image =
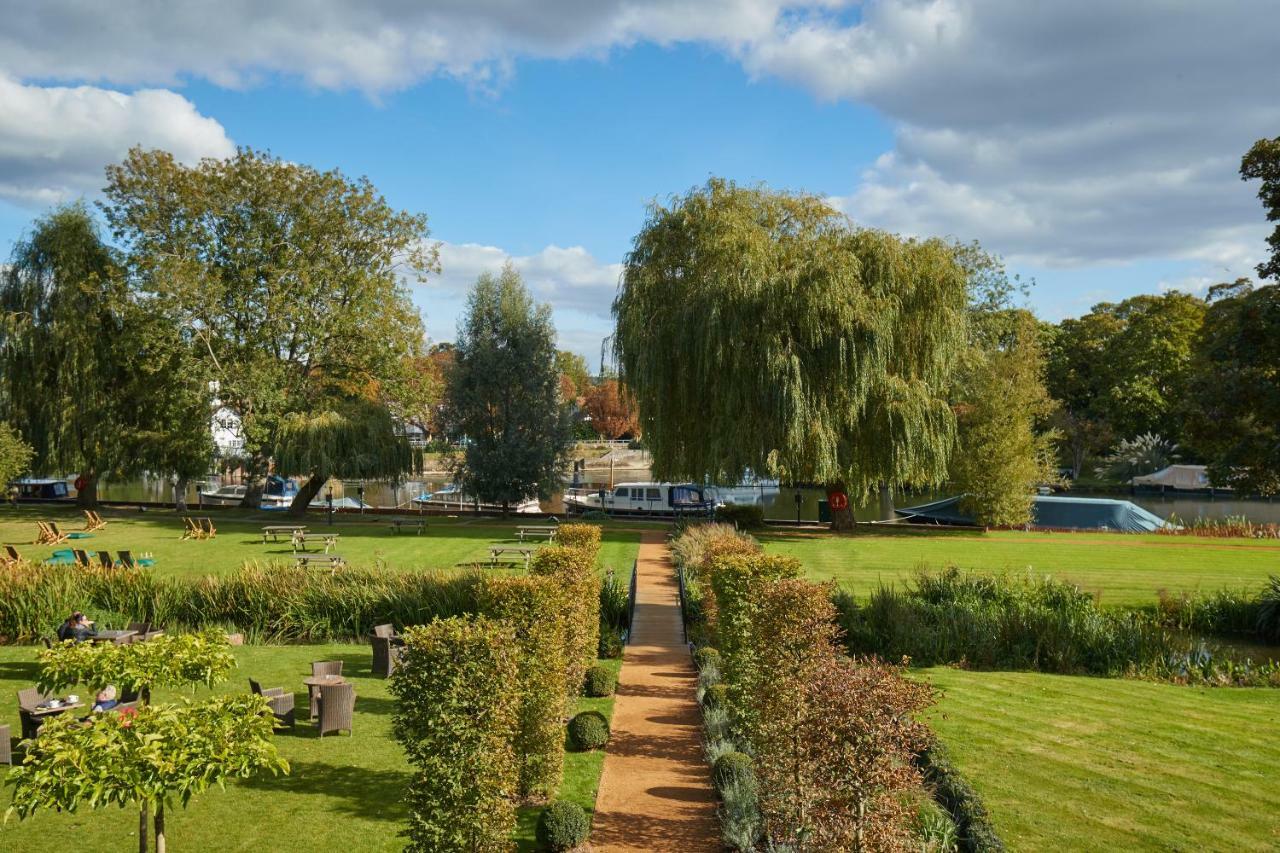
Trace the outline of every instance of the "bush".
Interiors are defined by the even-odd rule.
[[[1255,624],[1255,628],[1259,637],[1267,642],[1280,643],[1280,576],[1271,575],[1269,579],[1269,585],[1261,596]]]
[[[708,646],[704,646],[697,649],[693,654],[693,661],[696,668],[700,671],[707,668],[709,665],[714,666],[718,669],[721,664],[721,656],[718,650],[713,647]]]
[[[958,848],[966,853],[1002,853],[1006,848],[990,822],[990,817],[980,796],[954,766],[942,744],[935,741],[930,747],[919,754],[917,762],[924,772],[925,780],[934,791],[937,801],[947,810],[954,822],[957,833]]]
[[[584,683],[586,671],[595,662],[600,646],[600,579],[596,572],[595,556],[584,549],[559,545],[548,545],[538,549],[531,560],[530,570],[533,575],[555,578],[565,591],[569,618],[564,621],[566,647],[571,650],[568,656],[566,672],[566,685],[576,693]],[[576,525],[597,530],[594,526]],[[563,525],[562,529],[575,525]]]
[[[607,744],[610,736],[610,730],[608,720],[599,711],[586,711],[578,714],[569,721],[568,732],[571,744],[579,751],[589,751],[602,748]]]
[[[762,528],[765,523],[763,506],[756,504],[728,504],[717,507],[715,511],[715,521],[721,523],[732,525],[739,530],[750,530]]]
[[[727,786],[731,784],[755,786],[754,766],[751,757],[739,751],[730,751],[719,756],[715,761],[712,768],[712,779],[717,792],[721,792]]]
[[[718,683],[706,687],[704,693],[701,704],[704,710],[721,709],[728,709],[727,692],[727,688],[725,684]]]
[[[712,556],[727,556],[731,554],[755,554],[762,550],[758,542],[749,535],[738,531],[729,524],[689,524],[672,542],[671,547],[673,563],[695,579],[703,568],[704,562]]]
[[[593,560],[598,554],[600,547],[602,529],[600,525],[575,523],[576,524],[562,524],[557,528],[556,543],[561,547],[582,549],[590,552]]]
[[[519,694],[510,688],[519,682],[518,649],[512,628],[484,617],[459,617],[406,629],[403,662],[392,676],[389,688],[398,701],[392,728],[413,768],[406,797],[411,812],[406,833],[412,850],[506,850],[517,816],[511,795],[517,789],[519,773],[513,746],[519,723]]]
[[[604,697],[613,695],[617,686],[617,676],[611,667],[599,664],[595,664],[587,672],[585,688],[585,694],[590,697]]]
[[[622,634],[613,628],[601,625],[598,648],[598,656],[602,659],[619,659],[623,657],[625,645]]]
[[[757,790],[755,784],[740,784],[731,782],[720,790],[722,805],[720,812],[722,831],[722,839],[727,849],[749,853],[758,849],[762,832],[762,823],[759,808]]]
[[[536,830],[536,838],[541,848],[553,851],[570,851],[585,844],[589,836],[590,828],[590,821],[583,808],[576,803],[565,801],[556,801],[543,810],[539,818]]]

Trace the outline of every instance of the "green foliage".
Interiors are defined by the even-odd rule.
[[[1120,441],[1110,454],[1102,460],[1095,472],[1099,477],[1110,481],[1128,484],[1134,477],[1146,475],[1167,467],[1178,459],[1177,445],[1157,435],[1147,433],[1134,438]]]
[[[952,816],[935,801],[926,797],[921,797],[917,804],[915,828],[921,844],[921,849],[927,853],[953,853],[958,850],[957,828]]]
[[[729,708],[728,699],[727,686],[722,683],[718,683],[705,687],[701,703],[704,710],[708,709]]]
[[[1280,384],[1275,377],[1280,360],[1280,284],[1251,289],[1246,282],[1235,287],[1210,292],[1212,301],[1196,346],[1188,424],[1195,447],[1208,458],[1210,480],[1217,486],[1230,486],[1239,493],[1269,495],[1280,493]]]
[[[937,800],[947,811],[953,823],[953,831],[957,834],[956,848],[966,853],[1002,853],[1005,847],[991,822],[990,816],[980,796],[968,781],[953,764],[943,744],[936,741],[918,755],[918,762]]]
[[[460,322],[454,360],[448,375],[446,408],[452,432],[468,439],[463,457],[455,462],[455,476],[468,492],[483,501],[513,506],[533,495],[546,496],[559,487],[571,445],[571,414],[560,398],[559,375],[556,366],[555,332],[549,306],[535,306],[517,271],[508,264],[496,278],[486,272],[478,279],[468,297],[466,313]]]
[[[730,751],[719,756],[712,765],[712,779],[718,793],[723,791],[728,785],[734,784],[754,787],[755,783],[753,760],[747,755],[737,751]]]
[[[568,734],[570,742],[577,751],[589,751],[603,748],[608,742],[610,735],[610,729],[608,721],[600,712],[592,710],[582,712],[573,717],[568,724]]]
[[[30,445],[23,441],[20,433],[7,423],[0,422],[0,488],[29,470],[34,452]]]
[[[585,695],[589,697],[604,697],[613,695],[617,687],[617,676],[612,668],[599,664],[595,664],[587,672],[585,682]]]
[[[630,627],[630,595],[629,584],[625,584],[610,570],[601,584],[600,593],[600,624],[599,657],[607,659],[621,658],[623,652],[623,635]]]
[[[1240,173],[1243,180],[1261,180],[1258,196],[1264,207],[1268,221],[1280,223],[1280,136],[1273,139],[1259,139],[1242,158]],[[1271,252],[1270,258],[1262,262],[1257,268],[1259,276],[1280,281],[1280,224],[1277,225],[1267,239]]]
[[[479,611],[513,629],[517,648],[518,681],[507,688],[517,693],[519,702],[518,723],[514,749],[519,767],[519,794],[524,797],[548,797],[556,792],[563,774],[564,754],[563,720],[568,713],[567,658],[574,651],[566,646],[568,635],[565,623],[572,616],[564,588],[552,578],[535,576],[488,578],[480,588]]]
[[[1260,638],[1273,643],[1280,643],[1280,577],[1273,575],[1270,579],[1267,587],[1260,598],[1255,627]]]
[[[712,647],[704,646],[697,649],[693,654],[693,659],[695,667],[700,671],[713,667],[718,669],[721,664],[721,656],[718,650]]]
[[[724,678],[736,687],[748,691],[752,689],[746,683],[756,671],[756,662],[760,607],[756,594],[764,587],[774,581],[799,577],[801,570],[799,562],[793,558],[770,554],[755,554],[735,556],[715,556],[706,561],[705,567],[714,593],[715,611],[714,625],[718,647],[723,657]]]
[[[584,809],[576,803],[568,801],[559,801],[551,804],[540,813],[536,831],[536,838],[541,848],[552,851],[571,851],[585,844],[589,835],[591,822]]]
[[[1166,627],[1203,634],[1232,635],[1252,634],[1258,627],[1259,610],[1265,596],[1243,590],[1222,589],[1209,593],[1182,593],[1175,595],[1161,588],[1158,592],[1156,612],[1160,624]]]
[[[764,507],[757,504],[727,504],[715,508],[715,521],[721,523],[732,525],[740,530],[752,530],[764,527]]]
[[[506,850],[516,822],[512,799],[520,777],[512,744],[519,730],[520,696],[511,687],[519,681],[518,648],[512,628],[485,618],[457,617],[406,629],[403,663],[393,674],[390,687],[398,702],[393,721],[394,732],[414,770],[407,797],[411,813],[406,834],[410,851],[461,850],[477,852]]]
[[[982,525],[1015,527],[1030,524],[1035,486],[1054,480],[1053,434],[1039,428],[1054,406],[1043,385],[1044,361],[1033,316],[1019,310],[1000,318],[1005,329],[988,340],[978,340],[971,349],[957,379],[958,445],[951,462],[951,482],[963,495],[960,506]]]
[[[14,789],[11,811],[24,820],[42,809],[75,811],[81,806],[95,807],[135,805],[156,811],[157,846],[162,849],[164,807],[176,801],[185,808],[194,796],[229,780],[247,778],[260,772],[287,773],[289,768],[272,743],[273,722],[267,702],[261,697],[244,694],[220,697],[193,704],[145,706],[128,715],[114,713],[95,715],[87,726],[68,713],[45,722],[37,739],[28,742],[25,762],[11,770],[5,782]]]
[[[748,555],[759,553],[761,548],[758,542],[748,534],[737,530],[730,524],[695,524],[685,527],[671,543],[672,559],[677,568],[683,569],[689,579],[698,580],[705,572],[705,564],[714,557],[736,554]]]
[[[24,563],[0,568],[0,639],[9,642],[31,641],[48,634],[75,609],[119,614],[123,619],[179,628],[231,627],[254,639],[276,642],[308,642],[363,638],[379,623],[411,625],[476,611],[476,587],[483,577],[479,572],[400,572],[381,569],[346,568],[333,573],[320,573],[286,564],[250,564],[231,574],[161,579],[146,571],[87,569],[71,565],[46,566]]]
[[[595,662],[600,643],[600,580],[595,567],[596,559],[595,552],[584,548],[549,545],[536,550],[530,565],[532,575],[554,578],[561,586],[565,594],[567,619],[563,620],[567,657],[565,685],[575,694],[584,682],[586,670]]]
[[[600,548],[602,529],[601,525],[575,523],[573,524],[562,524],[557,528],[556,537],[556,542],[560,547],[585,549],[594,558],[598,553]]]
[[[565,350],[557,350],[555,357],[555,364],[558,374],[568,381],[568,390],[572,390],[571,398],[581,397],[590,386],[590,372],[585,358],[577,353]]]
[[[818,196],[743,187],[714,179],[665,205],[653,204],[626,260],[615,308],[617,353],[623,379],[638,401],[642,428],[657,478],[737,482],[746,470],[778,474],[792,481],[844,484],[856,497],[883,482],[921,484],[943,481],[954,436],[954,417],[943,397],[953,363],[965,341],[966,275],[952,247],[939,240],[916,241],[854,226]]]
[[[64,642],[38,652],[41,670],[38,682],[43,689],[52,691],[79,684],[87,685],[95,690],[113,684],[122,689],[141,691],[145,697],[156,687],[204,685],[208,687],[225,680],[235,666],[235,659],[225,635],[212,631],[202,634],[165,634],[147,642],[122,645]]]

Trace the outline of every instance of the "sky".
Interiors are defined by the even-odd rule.
[[[1034,284],[1029,303],[1046,320],[1079,315],[1098,302],[1175,288],[1201,293],[1211,284],[1254,274],[1268,230],[1255,188],[1238,178],[1239,159],[1256,139],[1280,135],[1280,5],[1273,0],[1077,0],[1071,3],[1028,3],[1023,0],[542,0],[366,0],[174,2],[62,0],[0,0],[0,251],[5,256],[34,219],[53,204],[98,197],[104,169],[134,145],[165,148],[187,163],[252,146],[286,159],[369,177],[394,206],[427,215],[444,269],[411,287],[433,341],[452,340],[467,288],[480,273],[513,262],[539,300],[551,303],[561,342],[597,366],[623,259],[652,202],[661,203],[715,176],[822,195],[860,224],[910,235],[978,240]]]

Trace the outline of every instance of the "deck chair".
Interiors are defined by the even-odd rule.
[[[52,544],[57,541],[57,537],[50,527],[49,523],[44,521],[37,521],[38,531],[38,535],[35,544]]]
[[[80,549],[73,549],[72,552],[76,563],[81,566],[88,568],[92,566],[92,563],[88,555],[87,551]]]
[[[202,538],[202,531],[193,518],[189,517],[183,517],[184,527],[184,531],[181,539],[195,539]]]
[[[4,556],[0,558],[0,564],[9,565],[13,565],[18,563],[23,559],[14,546],[6,544],[4,547]]]
[[[107,524],[96,511],[86,510],[84,512],[85,520],[86,518],[84,531],[95,531],[105,528]]]
[[[117,566],[127,569],[136,569],[140,567],[148,567],[154,565],[154,559],[148,557],[144,555],[135,560],[130,550],[122,550],[118,552]]]
[[[52,521],[47,523],[47,527],[53,537],[53,538],[50,544],[58,544],[68,539],[68,535],[62,532],[58,527],[57,523]]]
[[[110,570],[114,568],[114,562],[112,559],[109,551],[97,551],[96,553],[102,568]]]
[[[214,538],[216,534],[216,529],[210,517],[202,517],[197,520],[201,533],[204,538]]]

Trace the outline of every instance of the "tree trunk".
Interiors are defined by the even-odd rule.
[[[882,521],[892,521],[895,517],[892,486],[884,481],[879,484],[879,519]]]
[[[852,531],[855,526],[854,511],[851,503],[842,509],[837,509],[830,507],[832,531]],[[845,484],[841,482],[828,486],[827,491],[828,496],[834,493],[847,494]]]
[[[304,482],[295,496],[287,512],[290,517],[304,517],[310,504],[315,498],[328,480],[328,475],[314,474]]]
[[[148,841],[149,827],[149,807],[145,802],[140,806],[139,819],[139,853],[149,853],[149,845]]]
[[[166,853],[166,843],[164,821],[164,803],[162,799],[157,805],[154,822],[155,826],[155,849],[156,853]]]
[[[181,477],[176,480],[174,487],[174,500],[176,512],[185,512],[187,509],[186,494],[189,478]]]
[[[80,476],[84,481],[84,489],[77,489],[76,504],[81,509],[92,509],[98,507],[98,475],[96,471],[91,470],[87,472],[81,472]]]
[[[239,508],[256,510],[260,508],[265,479],[269,468],[268,459],[255,455],[247,464],[245,476],[246,491]]]

